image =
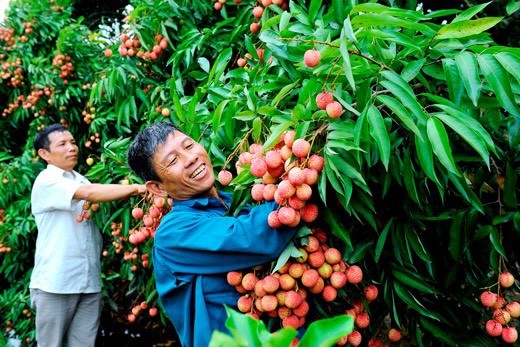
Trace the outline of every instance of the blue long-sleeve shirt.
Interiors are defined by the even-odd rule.
[[[193,199],[185,201],[174,201],[173,208],[161,221],[154,240],[153,259],[156,285],[161,302],[176,330],[183,346],[207,347],[214,329],[229,333],[225,326],[226,314],[223,304],[236,308],[240,295],[226,280],[227,272],[259,265],[276,259],[295,234],[296,229],[284,228],[279,230],[270,228],[267,223],[268,214],[278,206],[272,201],[254,207],[246,206],[237,217],[226,216],[227,209],[218,199],[211,197]],[[231,200],[231,194],[219,192],[220,197],[229,207]]]

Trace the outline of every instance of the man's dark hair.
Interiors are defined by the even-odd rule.
[[[175,131],[180,131],[171,123],[162,121],[153,124],[140,131],[131,144],[127,154],[127,163],[131,170],[138,176],[145,181],[152,181],[150,180],[161,181],[153,165],[152,159],[158,146],[159,146],[165,143],[169,135]]]
[[[64,132],[69,130],[62,125],[63,124],[55,123],[56,124],[49,125],[43,128],[36,136],[33,145],[37,153],[42,148],[48,151],[50,150],[50,134],[56,132]]]

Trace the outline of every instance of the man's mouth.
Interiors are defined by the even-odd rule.
[[[191,179],[197,178],[200,175],[205,171],[205,165],[203,164],[197,168],[190,176]]]

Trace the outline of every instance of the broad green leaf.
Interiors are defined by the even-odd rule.
[[[406,241],[408,241],[417,255],[423,260],[428,263],[431,262],[430,258],[422,242],[417,233],[412,227],[408,226],[405,227],[406,235]]]
[[[520,1],[515,0],[511,0],[507,5],[506,7],[506,11],[508,15],[511,15],[520,9]]]
[[[400,103],[396,99],[386,95],[380,95],[376,98],[387,106],[401,121],[407,129],[411,130],[415,135],[422,139],[422,136],[420,131],[411,116],[407,109]]]
[[[420,314],[424,316],[439,320],[438,318],[431,314],[429,310],[425,308],[423,304],[413,296],[411,292],[409,291],[398,282],[394,280],[394,288],[397,296],[414,310]]]
[[[513,223],[515,228],[518,233],[520,233],[520,212],[516,212],[513,217]]]
[[[482,204],[479,199],[473,191],[467,184],[466,179],[463,175],[454,175],[449,172],[448,175],[449,180],[454,184],[457,190],[463,197],[463,198],[473,206],[473,208],[482,213],[483,213],[483,209]]]
[[[275,331],[273,334],[265,335],[269,337],[262,340],[262,347],[271,347],[290,346],[292,342],[298,333],[294,328],[290,327],[286,327]]]
[[[312,23],[315,21],[316,17],[322,3],[322,1],[320,0],[312,0],[309,6],[308,17],[309,22]]]
[[[497,229],[494,228],[491,230],[491,234],[489,234],[489,238],[491,241],[491,243],[497,252],[502,256],[507,259],[506,253],[504,249],[504,246],[502,246],[502,241],[499,234]]]
[[[275,265],[272,271],[273,274],[275,272],[285,265],[290,258],[295,248],[296,249],[297,249],[294,243],[295,242],[289,242],[281,253],[278,257]]]
[[[366,29],[358,33],[358,38],[366,38],[372,40],[377,39],[381,39],[385,41],[390,41],[402,45],[402,46],[411,48],[416,51],[422,52],[421,46],[411,38],[397,31],[383,31],[379,29]]]
[[[477,60],[474,54],[466,51],[456,55],[455,60],[462,82],[467,93],[470,98],[476,107],[481,93],[482,83],[479,76]]]
[[[291,13],[287,11],[284,11],[281,16],[279,26],[279,31],[281,32],[285,30],[290,21],[291,17]]]
[[[391,226],[393,225],[394,217],[392,217],[387,223],[378,238],[375,250],[374,260],[377,264],[381,255]]]
[[[224,99],[217,107],[213,115],[212,126],[213,132],[216,133],[221,126],[222,124],[222,114],[224,109],[230,100],[228,99]]]
[[[273,99],[271,103],[271,106],[276,107],[282,99],[289,95],[292,89],[294,89],[295,86],[299,84],[299,79],[291,84],[288,85],[282,88],[278,93]]]
[[[212,83],[214,79],[218,81],[223,73],[231,58],[232,54],[232,48],[227,48],[218,56],[212,68],[209,73],[207,83],[208,85]]]
[[[317,320],[311,323],[306,330],[298,345],[300,347],[324,347],[333,346],[341,338],[351,333],[354,328],[354,320],[352,316],[346,315],[339,315],[334,317]]]
[[[431,143],[433,151],[439,160],[447,170],[451,172],[455,175],[459,176],[461,175],[454,161],[447,133],[444,127],[440,121],[435,118],[430,118],[427,122],[427,130],[428,138]]]
[[[492,1],[485,3],[474,6],[473,6],[462,12],[453,19],[452,23],[458,22],[466,20],[469,20],[488,6],[491,2]]]
[[[240,345],[247,346],[261,346],[261,342],[259,338],[260,332],[266,332],[267,330],[262,320],[257,320],[232,309],[225,305],[225,307],[228,317],[225,324],[235,339]]]
[[[501,65],[497,61],[493,55],[487,54],[483,54],[478,56],[477,60],[487,81],[503,107],[510,113],[515,116],[520,117],[520,111],[519,111],[513,94],[508,76]]]
[[[394,17],[386,14],[380,13],[365,13],[356,16],[351,20],[352,26],[355,30],[374,26],[375,27],[380,27],[385,26],[403,28],[413,29],[418,31],[425,35],[432,36],[437,33],[426,24],[417,23],[413,21]]]
[[[413,60],[406,64],[401,73],[401,77],[402,77],[404,81],[409,82],[414,78],[415,78],[422,68],[424,66],[425,58],[422,59],[414,60]]]
[[[482,138],[471,128],[465,125],[465,123],[454,117],[441,113],[431,113],[434,117],[438,118],[445,124],[460,135],[467,143],[476,150],[482,158],[489,169],[490,165],[489,158],[489,153],[487,149],[486,144]]]
[[[405,151],[405,155],[403,163],[401,170],[403,176],[405,187],[409,195],[416,204],[420,205],[419,198],[416,187],[414,177],[415,177],[414,172],[413,165],[411,161],[409,147]]]
[[[338,216],[329,209],[325,209],[323,214],[325,219],[331,228],[333,234],[342,239],[351,249],[352,247],[351,239],[348,230],[345,229],[338,218]]]
[[[460,104],[463,95],[464,89],[457,66],[454,61],[455,60],[449,59],[445,59],[442,61],[443,65],[444,73],[448,87],[450,98],[455,104]]]
[[[382,116],[377,107],[373,105],[371,105],[368,111],[368,116],[369,128],[370,134],[375,141],[378,147],[382,163],[383,163],[387,172],[390,158],[390,139]]]
[[[385,12],[390,8],[386,6],[381,4],[375,3],[361,3],[363,4],[359,4],[352,8],[350,12],[351,15],[354,14],[362,12],[368,12],[381,13]]]
[[[498,61],[504,68],[508,72],[513,76],[514,76],[518,83],[520,83],[520,56],[516,55],[509,52],[499,52],[494,55]],[[520,2],[517,3],[520,4]]]
[[[240,344],[233,338],[227,334],[216,330],[214,331],[213,331],[209,345],[209,347],[242,347],[242,345]]]
[[[350,21],[350,16],[347,16],[344,21],[343,24],[343,29],[346,37],[352,42],[357,42],[357,40]]]
[[[264,141],[263,149],[267,149],[270,148],[276,144],[280,138],[283,132],[284,132],[294,124],[291,122],[284,122],[282,123],[271,127],[271,132],[269,136],[265,142]]]
[[[343,59],[343,71],[353,91],[357,90],[356,89],[356,84],[353,76],[352,71],[351,63],[349,54],[348,49],[347,31],[352,29],[350,26],[350,22],[347,22],[347,18],[344,22],[344,26],[341,31],[340,38],[340,53]],[[345,25],[349,25],[347,29]]]
[[[416,289],[422,292],[432,294],[440,294],[440,292],[434,288],[427,284],[427,280],[419,274],[411,271],[404,268],[399,268],[396,266],[392,267],[391,272],[395,279],[404,284],[408,286]]]
[[[487,30],[491,28],[500,22],[504,17],[486,17],[473,20],[464,20],[456,22],[453,22],[442,27],[437,33],[434,38],[434,40],[439,40],[455,38],[461,38],[470,36],[478,34]]]
[[[451,116],[466,124],[467,127],[474,130],[476,134],[480,136],[484,141],[488,149],[497,154],[495,146],[490,134],[488,132],[479,122],[469,115],[459,109],[446,104],[436,104],[432,106],[434,106],[439,108],[443,110]]]
[[[402,86],[388,80],[383,80],[379,83],[391,92],[405,107],[409,109],[414,116],[417,117],[417,121],[418,125],[423,125],[427,122],[428,117],[424,110],[417,100],[415,96],[411,96]]]

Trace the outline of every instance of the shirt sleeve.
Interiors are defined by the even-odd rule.
[[[208,211],[182,212],[175,213],[161,222],[161,232],[156,234],[155,245],[156,250],[164,262],[163,264],[173,272],[180,272],[198,274],[220,273],[255,266],[276,259],[297,231],[297,228],[288,228],[272,229],[267,222],[268,214],[276,208],[277,204],[270,202],[252,208],[249,214],[236,217],[215,215]]]
[[[33,194],[32,205],[33,213],[40,213],[55,210],[63,210],[70,211],[74,210],[73,197],[76,191],[83,183],[62,177],[50,177],[38,181],[33,188]]]

